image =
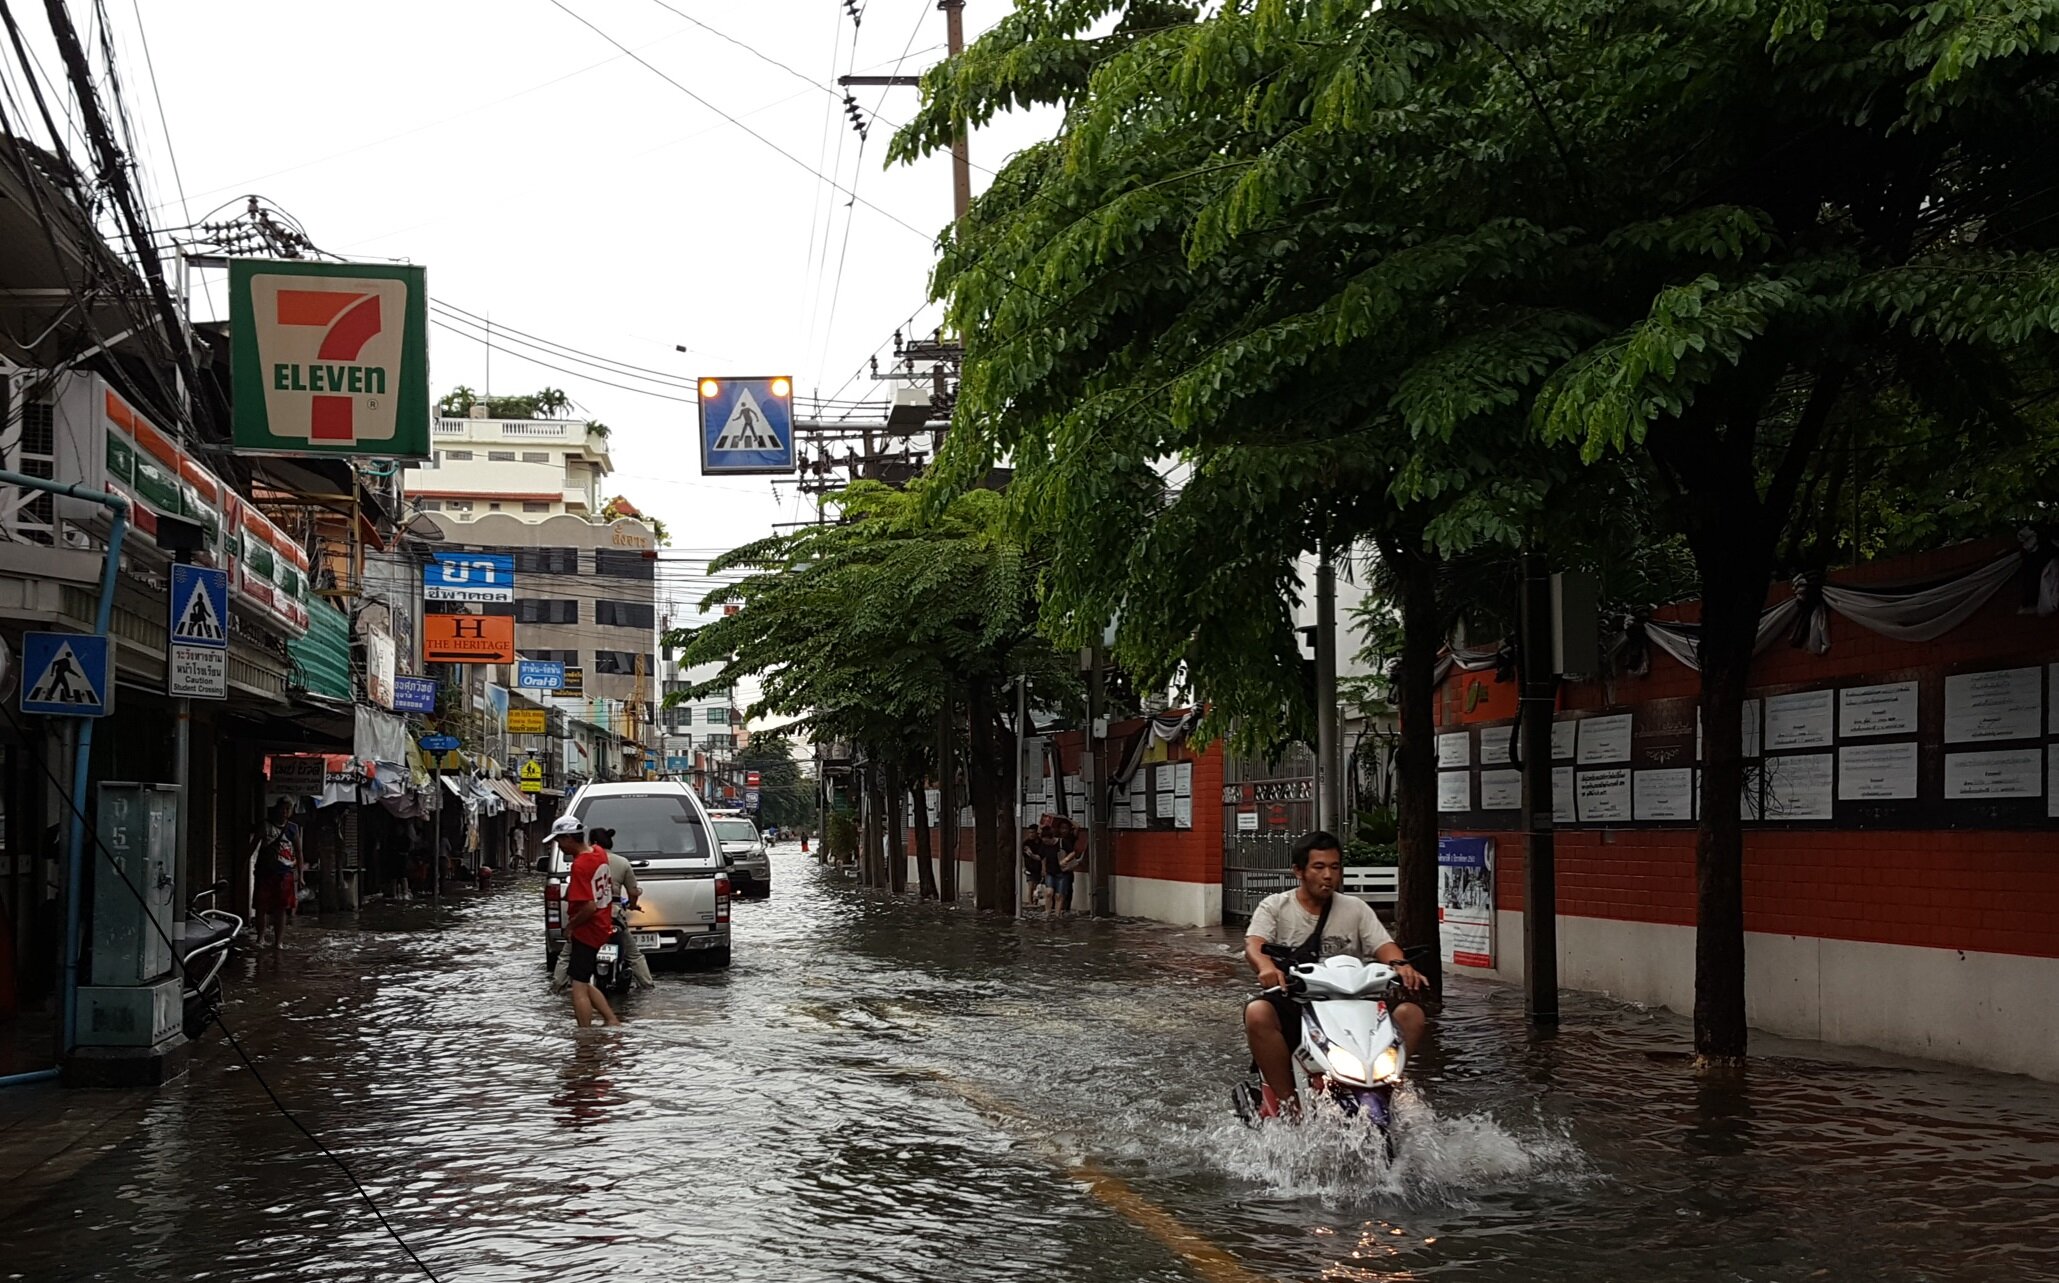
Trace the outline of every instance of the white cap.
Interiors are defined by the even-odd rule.
[[[559,816],[552,825],[548,835],[553,839],[566,836],[581,837],[587,832],[584,824],[575,816],[567,814]]]

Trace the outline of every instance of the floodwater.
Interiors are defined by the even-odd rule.
[[[398,1230],[444,1280],[1208,1280],[1980,1280],[2059,1278],[2059,1086],[1800,1045],[1770,1046],[1741,1085],[1700,1085],[1677,1054],[1687,1038],[1678,1018],[1574,996],[1558,1037],[1533,1039],[1512,990],[1459,981],[1401,1118],[1397,1157],[1338,1119],[1252,1134],[1229,1119],[1227,1088],[1243,1068],[1237,1008],[1249,987],[1231,935],[1127,923],[1002,921],[862,892],[792,849],[781,850],[772,901],[737,905],[733,968],[661,975],[657,991],[628,997],[624,1029],[574,1033],[566,1000],[546,992],[534,876],[487,895],[369,910],[358,926],[302,929],[282,969],[236,980],[229,1018],[280,1097],[353,1167]],[[134,1136],[9,1220],[0,1277],[36,1280],[399,1280],[421,1277],[343,1180],[272,1107],[215,1034],[185,1079],[153,1097]]]

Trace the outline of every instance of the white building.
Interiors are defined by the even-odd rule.
[[[597,520],[606,501],[600,483],[612,470],[606,433],[577,421],[539,419],[515,420],[469,417],[439,419],[433,430],[433,460],[404,470],[404,488],[421,510],[467,520],[497,512],[526,521],[540,521],[559,514]],[[474,416],[483,414],[484,406],[474,406]]]

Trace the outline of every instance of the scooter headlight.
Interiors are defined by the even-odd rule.
[[[1369,1083],[1375,1080],[1367,1076],[1365,1063],[1355,1053],[1344,1047],[1334,1045],[1325,1049],[1325,1054],[1335,1075],[1360,1083]]]
[[[1397,1047],[1390,1045],[1377,1054],[1373,1063],[1371,1077],[1366,1081],[1373,1082],[1387,1082],[1398,1078],[1400,1065],[1400,1054]]]

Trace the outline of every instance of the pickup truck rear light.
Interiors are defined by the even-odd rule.
[[[731,884],[726,874],[718,874],[715,882],[716,902],[716,923],[720,925],[729,923],[731,918],[730,908]]]
[[[547,882],[544,892],[546,923],[548,929],[560,928],[561,923],[561,890],[556,884]]]

